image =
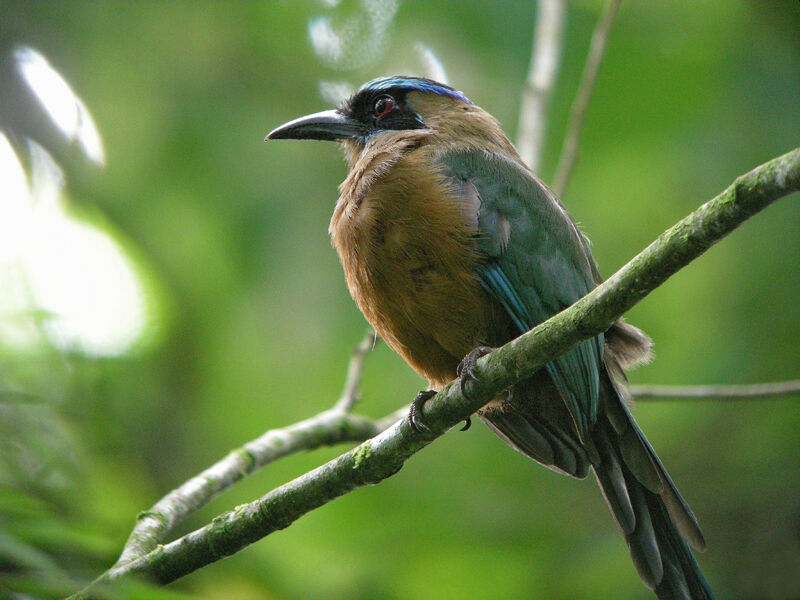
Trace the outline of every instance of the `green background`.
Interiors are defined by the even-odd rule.
[[[346,168],[334,144],[262,141],[268,130],[292,118],[327,108],[318,91],[320,81],[347,80],[355,85],[379,75],[421,72],[411,48],[418,41],[432,49],[447,69],[451,84],[497,117],[513,137],[529,59],[536,5],[529,2],[403,2],[372,61],[354,70],[336,70],[314,53],[307,35],[311,18],[359,14],[360,3],[284,2],[6,2],[0,4],[2,44],[25,43],[43,52],[89,106],[104,139],[108,166],[100,173],[77,166],[67,177],[73,210],[104,217],[139,262],[151,296],[153,327],[135,351],[120,358],[94,359],[47,350],[0,353],[0,389],[24,390],[42,400],[28,403],[0,394],[0,435],[29,449],[37,468],[0,456],[0,595],[24,591],[47,598],[72,591],[112,564],[138,513],[187,478],[265,430],[303,419],[332,406],[341,388],[350,350],[361,338],[366,324],[349,297],[325,229]],[[208,599],[648,598],[596,485],[560,477],[517,455],[479,425],[466,434],[451,433],[413,458],[396,477],[326,505],[286,529],[167,588],[175,594]],[[586,121],[579,162],[563,200],[591,238],[603,275],[611,274],[668,227],[749,169],[798,145],[800,129],[800,5],[796,2],[626,2],[621,6]],[[698,560],[720,598],[771,599],[800,598],[800,412],[797,397],[764,401],[640,403],[637,418],[700,520],[710,548]],[[800,377],[800,207],[794,194],[757,216],[641,302],[627,317],[655,338],[656,361],[632,374],[635,383],[695,384],[775,381]],[[569,3],[563,63],[552,105],[542,177],[551,182],[567,118],[601,2]],[[410,401],[425,384],[384,345],[368,358],[359,412],[379,417]],[[184,533],[333,457],[345,447],[301,454],[272,465],[210,504],[181,528]]]

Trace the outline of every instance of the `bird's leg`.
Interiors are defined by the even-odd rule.
[[[477,361],[481,357],[491,353],[493,349],[486,346],[479,346],[467,354],[457,366],[456,373],[460,380],[460,388],[463,395],[467,398],[466,383],[469,379],[479,383],[479,379],[475,376],[474,371]],[[464,425],[460,431],[465,431],[471,427],[471,420],[468,416]]]
[[[460,388],[463,395],[467,397],[466,382],[470,380],[478,382],[479,380],[474,373],[476,363],[479,358],[493,352],[492,348],[485,346],[479,346],[466,355],[459,364],[456,370],[456,374],[459,379]],[[422,409],[425,403],[437,393],[435,390],[422,390],[417,396],[411,405],[408,418],[412,429],[419,433],[429,432],[430,430],[421,420]],[[468,417],[460,431],[465,431],[471,427],[471,418]]]
[[[462,394],[466,395],[466,383],[469,379],[478,383],[480,380],[475,376],[474,371],[478,359],[493,352],[493,348],[485,346],[479,346],[467,354],[457,366],[456,373],[460,380],[460,386]]]
[[[431,430],[421,421],[422,409],[425,403],[431,398],[436,395],[437,392],[433,390],[421,390],[411,405],[408,417],[409,422],[413,430],[419,433],[429,432]]]

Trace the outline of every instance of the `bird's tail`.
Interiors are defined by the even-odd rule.
[[[624,535],[637,569],[643,581],[661,600],[713,600],[714,596],[689,547],[702,551],[705,547],[705,541],[692,511],[680,495],[656,454],[634,420],[624,403],[615,398],[606,405],[605,415],[601,416],[592,436],[592,441],[597,451],[592,459],[594,472],[610,508]]]

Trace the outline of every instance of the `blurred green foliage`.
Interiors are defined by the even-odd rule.
[[[419,72],[411,47],[418,41],[432,49],[447,68],[452,84],[499,118],[513,136],[528,63],[536,5],[530,2],[407,2],[400,5],[381,52],[360,70],[334,71],[313,52],[307,34],[309,19],[362,10],[358,3],[288,2],[3,2],[0,6],[0,41],[36,47],[67,78],[92,112],[106,144],[107,168],[101,173],[78,169],[67,173],[71,201],[102,213],[125,237],[158,289],[161,334],[127,357],[89,360],[76,354],[0,352],[0,594],[21,598],[66,595],[113,563],[138,513],[167,491],[267,428],[286,425],[331,406],[340,389],[350,349],[360,338],[365,325],[347,292],[325,229],[345,167],[334,145],[309,143],[262,144],[265,132],[291,118],[326,108],[318,93],[320,81],[346,79],[355,85],[378,75]],[[347,598],[652,598],[637,577],[625,547],[593,482],[575,482],[536,467],[478,426],[466,434],[450,434],[412,459],[395,478],[337,501],[226,561],[211,566],[167,588],[194,598],[256,599]],[[564,201],[592,239],[601,270],[609,275],[670,225],[753,166],[797,146],[800,136],[800,6],[787,2],[623,2],[587,117],[580,157]],[[702,523],[710,549],[698,559],[720,598],[800,598],[800,412],[796,398],[754,402],[642,403],[635,414]],[[656,341],[657,361],[632,375],[633,381],[684,384],[770,381],[800,377],[800,208],[796,195],[778,202],[662,286],[628,316]],[[569,5],[563,64],[552,107],[543,177],[550,180],[600,2],[580,1]],[[382,345],[367,362],[361,412],[380,417],[411,399],[424,382]],[[342,451],[331,449],[288,458],[249,479],[192,518],[181,531],[201,525],[217,513],[258,496]],[[176,597],[137,589],[126,597]]]

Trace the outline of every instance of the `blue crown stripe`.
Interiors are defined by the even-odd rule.
[[[411,91],[417,91],[437,94],[441,96],[446,96],[469,104],[473,104],[464,94],[459,91],[427,79],[411,77],[394,76],[375,79],[363,85],[359,91],[367,89],[374,90],[387,90],[395,88],[399,88]]]

